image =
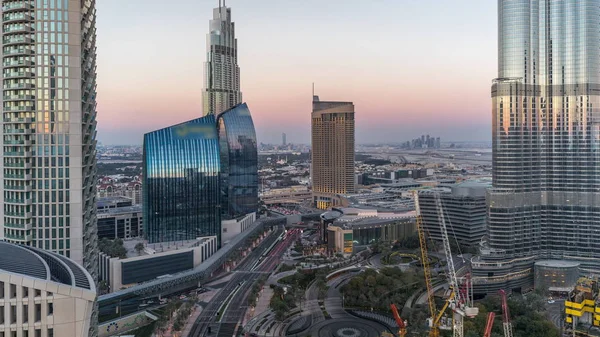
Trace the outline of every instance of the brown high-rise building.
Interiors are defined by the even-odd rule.
[[[318,96],[313,96],[312,127],[312,172],[313,202],[317,208],[326,209],[336,205],[337,195],[355,193],[354,167],[355,151],[355,132],[354,103],[348,102],[320,101]]]

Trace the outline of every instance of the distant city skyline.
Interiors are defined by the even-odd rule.
[[[265,0],[248,1],[229,0],[226,5],[232,8],[239,47],[238,63],[241,69],[241,90],[253,113],[259,143],[281,143],[281,133],[285,132],[289,143],[310,143],[311,83],[315,82],[316,89],[323,97],[343,97],[354,102],[361,113],[357,118],[356,143],[405,141],[426,133],[435,134],[449,141],[490,140],[491,123],[489,86],[497,71],[497,51],[496,2],[460,0],[445,2],[434,0],[412,1],[380,0],[375,3],[355,0],[307,1],[302,2]],[[219,1],[179,0],[177,6],[164,6],[164,2],[155,0],[105,0],[98,3],[98,139],[105,144],[141,144],[143,133],[199,116],[202,112],[202,93],[203,63],[206,57],[206,22],[211,19]],[[164,48],[164,41],[168,41],[178,48]],[[159,24],[168,20],[170,25]]]

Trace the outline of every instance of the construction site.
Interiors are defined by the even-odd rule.
[[[568,298],[565,302],[566,335],[570,336],[600,336],[600,300],[598,279],[584,278],[580,278],[574,290],[569,294]]]

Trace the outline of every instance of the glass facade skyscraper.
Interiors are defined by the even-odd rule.
[[[243,103],[218,115],[218,126],[221,160],[222,216],[226,219],[236,218],[257,211],[258,207],[258,163],[257,144],[254,125],[247,105]]]
[[[208,25],[210,30],[207,36],[207,59],[204,65],[204,80],[203,103],[204,115],[217,114],[242,103],[242,94],[240,90],[240,71],[237,61],[237,40],[235,37],[235,25],[231,20],[231,9],[227,7],[219,1],[219,7],[213,10],[213,18]]]
[[[221,207],[220,202],[220,180],[221,165],[219,143],[214,114],[145,134],[143,148],[143,204],[144,232],[149,243],[183,240],[191,240],[204,236],[218,236],[220,242]]]
[[[2,0],[2,96],[3,116],[1,124],[3,155],[0,161],[3,182],[0,196],[2,204],[0,236],[7,241],[49,250],[70,258],[85,267],[95,279],[97,274],[96,181],[96,13],[94,0]]]
[[[503,288],[522,288],[531,286],[533,278],[533,262],[539,259],[564,259],[581,261],[583,272],[600,272],[600,38],[600,0],[498,0],[498,77],[492,85],[493,117],[493,188],[489,193],[489,240],[481,259],[474,259],[473,266],[475,288],[483,292]]]
[[[209,115],[180,124],[149,133],[144,136],[143,155],[143,201],[144,233],[150,243],[195,239],[204,236],[217,236],[219,245],[221,241],[221,219],[231,219],[258,211],[258,197],[257,148],[254,126],[247,104],[241,104],[218,115]]]

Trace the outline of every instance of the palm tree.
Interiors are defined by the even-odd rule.
[[[134,248],[138,254],[139,255],[141,255],[141,252],[145,251],[144,250],[144,244],[142,242],[138,242],[135,246]]]

